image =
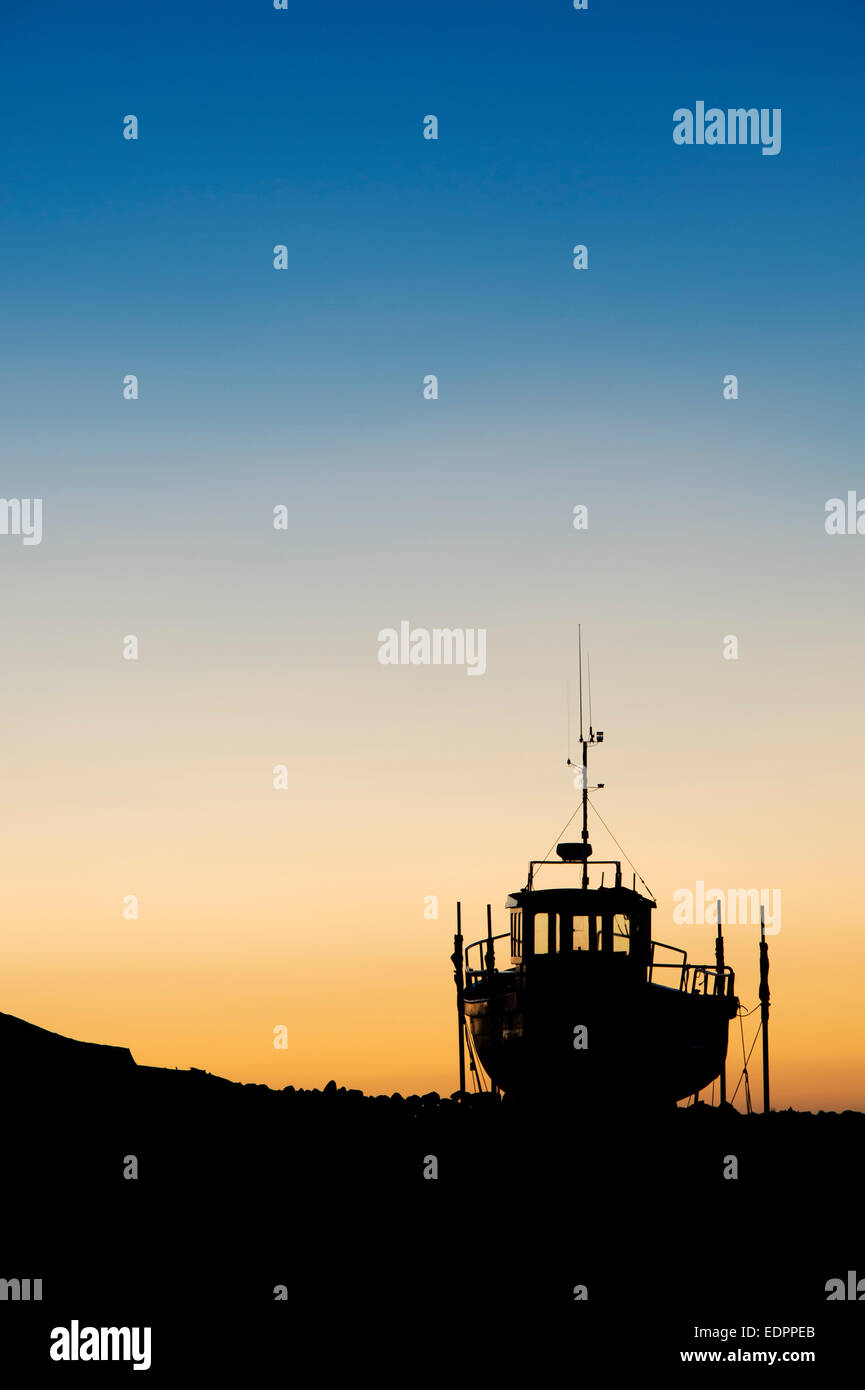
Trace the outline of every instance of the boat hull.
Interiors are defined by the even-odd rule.
[[[738,1001],[730,995],[689,992],[646,981],[636,972],[627,956],[576,953],[563,970],[561,958],[539,957],[516,971],[499,971],[475,980],[465,990],[465,1012],[478,1058],[493,1082],[507,1094],[523,1096],[550,1090],[590,1102],[615,1101],[625,1095],[652,1103],[674,1102],[695,1094],[718,1077],[726,1059],[729,1021],[737,1013]]]

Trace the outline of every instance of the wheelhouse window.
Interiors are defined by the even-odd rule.
[[[514,909],[511,913],[511,956],[517,958],[522,956],[522,913],[521,909]]]
[[[630,923],[628,917],[622,914],[616,914],[613,921],[612,949],[616,952],[622,952],[627,953],[630,949]]]
[[[546,910],[532,911],[530,906],[524,929],[522,909],[511,908],[511,951],[517,961],[535,955],[568,954],[580,952],[632,955],[641,951],[641,944],[647,932],[647,924],[639,914],[615,913],[610,909],[580,914],[569,911],[571,903],[563,899],[560,910],[553,910],[547,898]]]
[[[554,953],[556,948],[555,933],[555,916],[544,912],[534,913],[534,955],[541,955]]]
[[[572,938],[574,951],[581,951],[596,950],[598,946],[598,935],[595,917],[575,915],[572,920],[573,924]]]

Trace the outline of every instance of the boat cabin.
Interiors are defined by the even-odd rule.
[[[505,904],[510,914],[511,965],[520,967],[537,956],[563,956],[578,952],[627,955],[636,966],[648,969],[652,959],[651,912],[656,905],[652,899],[622,885],[621,864],[617,861],[594,861],[593,868],[605,864],[614,868],[613,882],[606,886],[588,887],[587,861],[591,846],[561,844],[557,848],[559,860],[530,861],[527,887],[522,891],[511,895]],[[535,869],[540,864],[567,865],[581,862],[583,870],[583,886],[534,889],[533,884]]]
[[[585,889],[571,888],[539,890],[517,893],[508,898],[506,905],[510,912],[511,964],[518,966],[537,956],[567,954],[581,951],[626,954],[648,966],[651,950],[651,911],[654,903],[628,888]]]

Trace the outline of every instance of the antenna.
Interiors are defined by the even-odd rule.
[[[582,675],[581,631],[581,625],[578,624],[578,650],[579,672],[579,693],[580,715],[580,742],[584,742],[583,719]]]
[[[580,687],[580,740],[582,753],[581,784],[582,816],[582,829],[581,834],[583,853],[582,889],[588,889],[588,857],[591,852],[588,833],[588,788],[587,759],[587,742],[585,737],[583,723],[581,625],[578,626],[578,648]]]
[[[589,728],[590,738],[592,735],[592,711],[591,688],[590,657],[587,653],[588,696],[589,716]]]

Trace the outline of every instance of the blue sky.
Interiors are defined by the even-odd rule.
[[[854,5],[730,4],[712,13],[689,4],[568,4],[294,5],[285,13],[259,4],[42,5],[37,14],[5,16],[2,175],[5,332],[0,353],[7,495],[46,495],[46,546],[85,547],[94,563],[130,546],[128,517],[138,518],[141,566],[162,537],[255,536],[274,501],[291,501],[301,519],[292,543],[336,589],[355,570],[453,549],[456,593],[476,583],[467,547],[487,556],[484,579],[501,590],[509,583],[501,536],[521,535],[526,608],[545,599],[548,583],[532,592],[557,546],[568,547],[572,503],[596,504],[611,585],[629,590],[661,544],[698,553],[723,536],[795,569],[801,544],[822,544],[823,501],[856,485],[861,454],[862,307],[862,159],[857,90],[863,21]],[[696,103],[782,108],[783,149],[776,158],[751,147],[679,147],[672,142],[673,110]],[[740,400],[721,400],[725,373],[739,375]],[[572,245],[589,245],[589,271],[571,268]],[[121,399],[125,373],[139,375],[141,399]],[[441,399],[423,402],[422,379],[437,373]],[[122,117],[139,116],[140,140],[122,140]],[[438,115],[440,140],[422,140],[422,118]],[[289,270],[272,269],[274,244],[289,247]]]
[[[794,410],[804,370],[822,427],[844,435],[861,346],[862,157],[857,85],[862,23],[852,5],[727,4],[710,17],[689,4],[593,5],[583,13],[558,4],[300,6],[280,13],[256,4],[41,5],[37,15],[5,21],[3,244],[7,271],[4,405],[11,428],[37,404],[45,427],[88,422],[107,392],[115,405],[118,362],[143,378],[139,415],[237,428],[320,425],[322,409],[335,403],[367,423],[413,410],[417,379],[430,370],[441,377],[440,410],[465,426],[480,415],[568,419],[588,399],[616,412],[622,397],[662,419],[672,390],[685,411],[729,369],[747,379],[741,395]],[[679,148],[672,143],[672,111],[696,102],[783,108],[783,149],[776,159],[749,148]],[[590,272],[571,270],[570,246],[589,245]],[[439,115],[440,141],[420,140],[421,117]],[[121,116],[139,115],[140,141],[121,140]],[[288,245],[291,270],[272,271],[271,246]]]

